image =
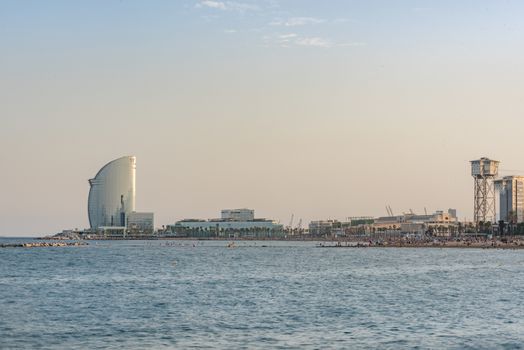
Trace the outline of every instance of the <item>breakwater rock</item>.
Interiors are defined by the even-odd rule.
[[[85,242],[27,242],[25,243],[14,243],[0,244],[0,248],[18,248],[16,247],[25,248],[49,247],[58,247],[81,246],[86,246],[89,244]]]

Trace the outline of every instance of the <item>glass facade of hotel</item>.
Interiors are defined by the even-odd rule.
[[[129,214],[135,210],[135,194],[136,158],[133,156],[125,156],[112,161],[101,168],[94,178],[89,180],[90,188],[88,202],[88,213],[90,225],[92,229],[96,229],[100,227],[115,226],[126,226],[126,221]]]

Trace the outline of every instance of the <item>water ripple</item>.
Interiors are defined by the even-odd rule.
[[[228,249],[225,242],[134,242],[93,242],[86,248],[4,249],[0,251],[0,348],[55,349],[177,349],[182,348],[237,349],[363,349],[368,348],[405,349],[447,348],[454,349],[521,349],[524,342],[524,251],[438,249],[318,249],[311,243],[259,242],[240,242],[237,249]]]

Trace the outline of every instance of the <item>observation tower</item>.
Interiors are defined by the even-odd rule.
[[[471,174],[474,179],[474,220],[477,230],[480,222],[490,222],[494,223],[496,219],[494,178],[498,176],[499,161],[489,159],[484,157],[480,159],[471,161]]]

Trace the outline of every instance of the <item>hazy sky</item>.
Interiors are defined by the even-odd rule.
[[[524,171],[523,141],[524,121],[524,1],[358,1],[278,0],[256,1],[42,1],[0,0],[0,235],[40,235],[77,227],[88,227],[87,210],[88,181],[106,162],[123,155],[137,155],[137,210],[156,212],[156,226],[191,217],[217,217],[221,208],[254,207],[257,216],[274,218],[287,225],[292,213],[304,221],[362,215],[386,215],[386,203],[396,212],[458,208],[460,219],[472,217],[473,193],[468,161],[484,155],[500,160],[504,175]]]

